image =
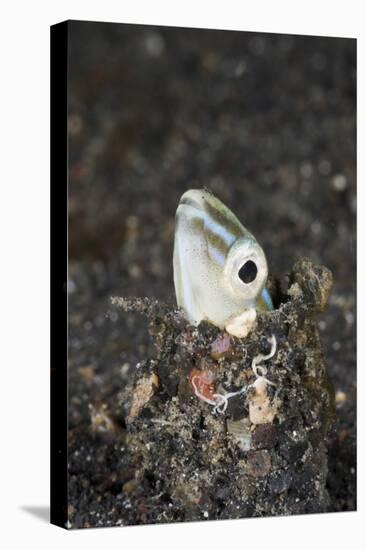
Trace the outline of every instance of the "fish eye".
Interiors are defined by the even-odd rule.
[[[240,269],[238,273],[239,278],[246,284],[250,283],[254,281],[257,275],[258,270],[257,265],[251,260],[247,260]]]

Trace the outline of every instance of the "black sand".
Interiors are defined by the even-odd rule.
[[[332,270],[334,281],[329,306],[318,320],[321,341],[336,397],[336,420],[330,436],[326,488],[329,498],[321,504],[329,511],[355,510],[355,390],[356,386],[355,295],[355,41],[334,39],[162,29],[71,23],[70,71],[69,294],[70,303],[69,398],[70,447],[69,452],[69,527],[82,527],[158,521],[159,507],[148,507],[143,497],[160,494],[152,478],[143,479],[139,487],[134,486],[135,464],[129,461],[126,390],[135,378],[136,365],[155,355],[144,319],[134,313],[126,314],[110,306],[110,296],[147,296],[174,305],[174,293],[171,262],[175,211],[180,196],[187,188],[207,186],[213,190],[255,235],[267,254],[271,274],[277,276],[290,271],[297,257],[306,256]],[[174,509],[165,520],[197,519],[188,513],[185,519]],[[238,517],[227,508],[222,517]],[[288,513],[308,512],[306,506]],[[271,513],[262,502],[263,514]]]

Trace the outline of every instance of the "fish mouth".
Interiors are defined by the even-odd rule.
[[[185,192],[181,198],[178,206],[184,205],[189,206],[199,211],[203,211],[206,209],[207,199],[208,192],[204,190],[190,190]]]

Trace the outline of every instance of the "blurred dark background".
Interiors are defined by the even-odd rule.
[[[334,286],[328,310],[318,322],[330,376],[335,386],[338,420],[331,440],[328,484],[334,510],[355,510],[356,312],[356,236],[356,40],[98,23],[69,22],[69,253],[70,343],[69,351],[70,431],[90,423],[90,402],[103,401],[119,416],[119,395],[137,361],[153,353],[144,321],[133,316],[128,318],[110,308],[110,295],[154,296],[170,303],[175,302],[172,267],[174,215],[181,194],[189,188],[208,187],[231,208],[264,248],[272,274],[289,270],[298,256],[305,255],[333,270]],[[87,491],[79,482],[85,472],[82,463],[71,468],[77,486],[73,496]]]

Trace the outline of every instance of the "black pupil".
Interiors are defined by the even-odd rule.
[[[248,283],[252,282],[256,278],[257,272],[257,268],[256,264],[252,261],[248,260],[240,269],[238,273],[239,277],[244,283]]]

